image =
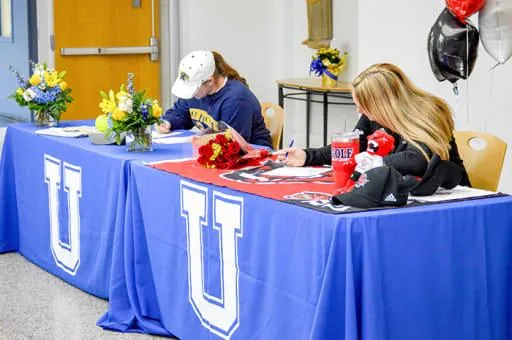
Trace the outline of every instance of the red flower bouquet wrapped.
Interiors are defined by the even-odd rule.
[[[229,169],[237,166],[241,158],[241,151],[240,144],[226,133],[218,133],[205,144],[199,146],[197,162],[202,165],[208,168]]]
[[[207,168],[228,169],[234,168],[244,163],[250,159],[266,157],[270,153],[266,150],[255,149],[249,144],[233,129],[223,122],[219,122],[216,132],[208,131],[204,131],[193,139],[194,156],[199,164]]]

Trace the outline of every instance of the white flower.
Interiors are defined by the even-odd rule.
[[[36,93],[31,89],[27,89],[23,94],[23,97],[26,102],[30,102],[31,101],[36,97]]]
[[[44,79],[44,65],[40,64],[36,64],[33,69],[33,73],[35,73],[37,74]]]
[[[127,113],[132,113],[133,111],[132,104],[132,100],[127,100],[124,102],[119,102],[118,107],[118,109]]]

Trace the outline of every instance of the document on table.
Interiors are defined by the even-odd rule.
[[[312,177],[320,175],[331,170],[331,167],[294,167],[285,166],[266,172],[265,171],[265,176],[284,177]]]
[[[192,139],[192,136],[188,136],[178,137],[180,136],[177,137],[161,138],[153,140],[153,143],[158,144],[180,144],[191,143]]]
[[[184,134],[186,134],[182,131],[177,131],[169,133],[163,134],[160,133],[156,131],[152,131],[152,135],[153,143],[158,144],[178,144],[191,143],[192,139],[192,136],[188,135],[189,136],[180,136]]]
[[[169,133],[159,133],[158,131],[154,130],[152,132],[152,138],[153,140],[157,139],[173,137],[183,134],[183,131],[177,131]]]
[[[496,192],[489,191],[461,186],[457,186],[452,189],[445,189],[441,188],[436,191],[433,195],[427,196],[418,196],[410,195],[408,200],[412,200],[420,202],[439,202],[443,201],[454,200],[477,197],[486,196],[497,194]]]
[[[75,126],[71,127],[50,127],[50,128],[35,130],[36,134],[43,135],[72,138],[85,137],[89,135],[89,133],[97,131],[94,126]]]

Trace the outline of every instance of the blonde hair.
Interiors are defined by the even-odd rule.
[[[415,86],[399,67],[384,63],[372,65],[357,76],[353,83],[353,93],[363,110],[370,113],[371,117],[378,123],[398,134],[408,142],[420,150],[427,160],[430,160],[428,155],[419,143],[425,144],[434,154],[438,154],[444,161],[449,159],[450,144],[452,137],[454,126],[451,110],[444,100],[425,91]]]
[[[215,65],[215,69],[214,76],[223,76],[229,79],[233,79],[237,80],[241,82],[248,87],[247,81],[233,68],[225,61],[221,54],[215,51],[211,51],[214,57]]]

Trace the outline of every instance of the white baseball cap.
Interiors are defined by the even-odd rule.
[[[178,76],[173,85],[171,92],[179,98],[188,99],[192,98],[203,82],[204,82],[215,73],[215,62],[214,57],[211,51],[200,50],[191,52],[188,54],[181,60],[178,71]]]

